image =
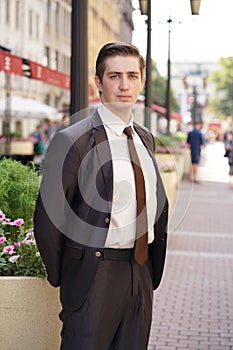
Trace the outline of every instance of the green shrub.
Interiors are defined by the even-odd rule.
[[[155,142],[156,146],[161,146],[174,147],[176,145],[175,140],[170,136],[161,134],[155,137]]]
[[[24,218],[25,226],[29,228],[32,226],[32,218],[35,206],[35,201],[38,193],[39,187],[40,178],[33,164],[29,165],[24,165],[18,161],[10,158],[3,158],[0,162],[0,206],[1,210],[5,213],[6,217],[12,218]]]
[[[183,132],[179,131],[177,132],[172,135],[173,139],[181,142],[184,141],[186,141],[187,137],[187,134]]]

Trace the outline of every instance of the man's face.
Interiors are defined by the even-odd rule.
[[[95,82],[98,89],[101,93],[101,99],[104,104],[111,110],[115,113],[119,115],[122,110],[126,111],[131,109],[133,105],[137,100],[139,94],[143,87],[145,81],[145,77],[142,78],[141,75],[138,58],[133,56],[114,56],[106,59],[105,64],[105,70],[103,76],[102,83],[96,75]]]

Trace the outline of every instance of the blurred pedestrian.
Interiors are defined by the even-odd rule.
[[[229,175],[232,176],[233,176],[233,131],[229,131],[226,136],[225,145],[225,154],[224,156],[228,158],[229,170]]]
[[[32,134],[34,146],[34,150],[33,159],[34,162],[39,164],[41,161],[42,155],[44,151],[44,147],[43,136],[42,128],[41,124],[38,124],[35,131]]]
[[[59,317],[63,321],[61,350],[147,350],[152,318],[153,298],[153,290],[159,286],[162,277],[166,251],[168,204],[164,188],[154,155],[155,149],[154,137],[149,130],[135,123],[133,119],[132,109],[144,84],[145,78],[144,73],[145,63],[137,48],[130,44],[118,42],[104,45],[97,56],[95,83],[101,98],[101,103],[94,112],[80,121],[56,133],[46,153],[44,171],[34,217],[36,240],[46,267],[49,282],[54,286],[60,286],[62,309]]]
[[[200,162],[201,152],[202,147],[204,144],[204,139],[203,135],[200,130],[201,128],[201,123],[195,122],[194,121],[194,126],[193,130],[188,133],[187,139],[187,143],[188,143],[190,147],[191,157],[192,168],[191,169],[190,179],[195,183],[199,183],[199,180],[198,182],[197,177],[198,167]]]
[[[61,130],[62,130],[70,125],[70,119],[69,115],[65,114],[67,115],[64,115],[62,119],[62,123],[61,123],[57,126],[56,131],[57,132]]]
[[[56,131],[57,127],[57,122],[52,120],[49,120],[48,122],[48,126],[46,130],[45,129],[46,142],[50,142],[54,135]]]

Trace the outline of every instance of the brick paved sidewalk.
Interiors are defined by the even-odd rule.
[[[233,202],[233,187],[229,186],[228,165],[222,154],[223,150],[221,143],[207,145],[199,170],[199,176],[201,183],[194,186],[189,180],[183,180],[177,192],[177,201],[173,209],[169,227],[168,252],[162,284],[154,294],[154,304],[152,328],[148,350],[179,350],[183,349],[202,350],[233,350]]]

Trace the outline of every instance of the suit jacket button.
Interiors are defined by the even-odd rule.
[[[105,223],[108,224],[110,220],[109,219],[107,216],[105,219]]]
[[[101,258],[101,252],[100,251],[96,251],[95,254],[95,256],[99,258],[100,256]]]

